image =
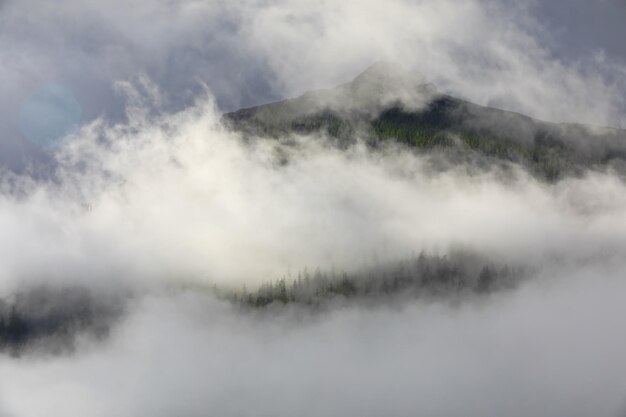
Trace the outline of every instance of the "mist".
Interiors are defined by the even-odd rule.
[[[592,267],[546,277],[550,282],[535,281],[515,292],[483,302],[455,308],[440,303],[423,303],[402,308],[364,309],[356,307],[334,311],[321,317],[296,320],[286,312],[258,318],[234,312],[231,307],[196,293],[183,293],[173,297],[146,297],[103,345],[95,345],[87,339],[80,346],[79,356],[14,360],[4,357],[0,360],[2,403],[9,416],[65,415],[69,414],[163,416],[175,414],[192,415],[314,415],[345,416],[393,414],[498,415],[617,416],[623,413],[626,381],[623,357],[624,333],[619,330],[624,307],[624,283],[621,275],[610,268]]]
[[[388,260],[423,251],[445,252],[454,246],[469,247],[503,260],[533,264],[560,257],[573,261],[594,257],[623,256],[626,237],[624,183],[610,172],[590,172],[583,177],[564,180],[550,187],[517,168],[506,176],[495,168],[476,172],[462,164],[440,172],[431,168],[428,155],[419,155],[395,145],[375,152],[358,142],[347,150],[335,148],[323,137],[297,137],[286,143],[260,138],[250,145],[223,126],[210,98],[180,113],[152,116],[139,107],[129,107],[130,123],[111,125],[99,120],[85,127],[66,145],[57,150],[59,167],[53,180],[42,182],[15,175],[6,176],[0,210],[4,233],[1,239],[4,292],[16,284],[53,282],[61,280],[98,285],[188,281],[253,285],[306,268],[348,269],[366,263],[368,259]]]
[[[515,167],[505,175],[497,167],[479,170],[463,165],[434,170],[430,156],[396,145],[374,150],[359,142],[343,150],[319,136],[293,137],[286,141],[258,138],[252,144],[224,126],[210,96],[182,112],[153,115],[142,107],[142,99],[128,105],[129,123],[112,125],[102,119],[84,127],[55,153],[60,166],[50,182],[7,174],[2,189],[2,289],[5,296],[36,286],[81,285],[100,295],[117,288],[134,294],[114,316],[104,337],[79,332],[71,351],[59,354],[40,347],[24,356],[1,358],[0,402],[8,415],[202,415],[209,413],[228,415],[368,415],[421,413],[455,415],[615,415],[623,409],[625,380],[621,357],[625,341],[618,327],[625,299],[623,276],[626,243],[624,182],[609,170],[546,184]],[[331,308],[320,315],[295,307],[276,307],[263,314],[242,311],[197,286],[251,287],[310,268],[352,270],[424,251],[443,254],[461,246],[487,255],[493,260],[532,267],[532,278],[515,290],[453,303],[429,299],[376,307],[354,304]]]
[[[420,72],[446,92],[454,93],[477,103],[501,107],[556,122],[576,122],[623,127],[625,54],[615,46],[613,31],[622,27],[614,22],[625,7],[619,0],[605,0],[588,7],[584,2],[551,2],[550,6],[533,1],[418,1],[396,0],[382,4],[376,1],[331,3],[287,0],[269,3],[249,0],[226,4],[215,2],[144,0],[132,3],[91,1],[61,1],[45,5],[33,0],[6,0],[0,6],[1,81],[3,134],[0,138],[0,162],[18,172],[43,171],[41,165],[48,161],[48,155],[20,124],[30,100],[52,85],[63,88],[64,95],[80,105],[80,120],[87,123],[100,117],[116,120],[124,120],[124,98],[115,92],[114,82],[148,75],[163,91],[163,105],[172,111],[184,109],[203,93],[198,84],[209,84],[221,111],[230,111],[346,82],[376,60],[400,62]],[[598,14],[601,18],[581,18]],[[568,10],[558,15],[554,10]]]
[[[599,165],[547,182],[517,162],[470,156],[455,159],[437,148],[422,152],[395,140],[374,144],[358,129],[345,144],[322,132],[276,136],[261,131],[251,134],[234,129],[224,112],[305,94],[305,103],[316,110],[339,104],[342,111],[372,113],[397,100],[409,111],[421,110],[439,93],[557,123],[589,124],[561,127],[584,153],[603,149],[602,132],[614,132],[616,154],[623,148],[625,58],[600,25],[588,20],[589,38],[567,26],[579,22],[588,6],[576,3],[571,19],[555,19],[552,8],[535,2],[433,1],[241,1],[225,5],[214,2],[146,0],[132,3],[63,1],[52,3],[0,1],[0,127],[0,337],[12,325],[24,334],[0,342],[0,416],[245,416],[250,415],[371,416],[386,415],[623,416],[626,411],[626,336],[619,321],[626,311],[626,181],[620,165]],[[366,298],[315,293],[323,301],[314,305],[286,299],[255,306],[244,297],[278,280],[290,283],[314,271],[338,276],[393,275],[395,266],[425,255],[454,264],[459,253],[472,255],[472,280],[483,265],[521,270],[519,281],[495,289],[372,294]],[[419,80],[418,87],[357,91],[347,102],[336,102],[331,88],[348,82],[376,61],[395,62]],[[505,118],[472,120],[503,132],[520,127]],[[623,8],[608,0],[597,6],[599,15]],[[15,324],[34,323],[31,337]]]

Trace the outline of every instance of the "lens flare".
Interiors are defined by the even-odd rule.
[[[46,148],[53,148],[57,146],[80,125],[83,111],[80,103],[71,90],[61,85],[52,83],[43,86],[34,91],[22,104],[20,118],[21,133],[32,142]]]

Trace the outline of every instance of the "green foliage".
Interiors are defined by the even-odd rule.
[[[371,130],[378,140],[384,140],[392,139],[418,149],[428,149],[438,146],[450,146],[452,142],[447,135],[444,134],[444,130],[447,126],[444,118],[437,114],[432,112],[418,113],[412,113],[406,112],[398,108],[392,108],[382,113],[375,119],[371,123]]]
[[[436,149],[444,155],[448,152],[452,155],[466,155],[464,163],[477,164],[481,167],[488,167],[495,162],[520,165],[533,175],[548,182],[555,182],[567,176],[580,174],[583,170],[607,163],[614,159],[626,159],[626,152],[613,146],[594,153],[587,152],[576,145],[576,140],[569,140],[566,132],[581,132],[573,127],[569,130],[508,112],[486,108],[449,97],[444,96],[431,102],[427,108],[417,111],[409,111],[399,107],[387,108],[375,117],[367,114],[335,112],[329,109],[313,113],[290,112],[290,102],[285,102],[262,107],[263,111],[251,109],[226,115],[236,129],[250,134],[277,137],[287,136],[294,133],[301,134],[322,133],[329,137],[338,139],[340,145],[353,143],[358,137],[373,145],[389,141],[395,141],[419,152],[427,152]],[[502,118],[506,121],[499,124],[491,121]]]
[[[574,156],[571,150],[565,147],[563,143],[541,132],[536,134],[534,141],[526,143],[522,141],[513,139],[504,134],[497,136],[487,130],[470,129],[445,117],[441,112],[430,110],[420,113],[410,113],[396,108],[385,111],[377,118],[371,122],[373,134],[380,140],[387,140],[392,139],[415,148],[423,150],[431,149],[435,147],[451,148],[457,145],[452,138],[457,138],[467,151],[498,160],[520,164],[537,176],[548,181],[557,181],[565,175],[575,172]]]

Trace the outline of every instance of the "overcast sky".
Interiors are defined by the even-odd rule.
[[[570,59],[578,59],[581,55],[602,51],[612,58],[626,60],[626,44],[623,39],[623,30],[626,19],[626,0],[602,0],[596,1],[574,0],[566,1],[536,1],[533,7],[533,14],[549,27],[558,44],[554,52]]]
[[[622,126],[626,46],[620,32],[626,17],[626,3],[622,0],[585,1],[581,0],[490,2],[474,0],[446,2],[395,0],[382,5],[371,1],[342,3],[281,0],[270,2],[247,0],[238,2],[145,0],[129,2],[7,0],[0,2],[0,164],[21,168],[31,155],[46,155],[36,134],[24,127],[40,116],[33,109],[51,85],[65,89],[66,100],[60,124],[102,117],[117,120],[124,115],[124,96],[115,93],[114,82],[146,75],[156,84],[166,98],[163,105],[167,110],[178,110],[190,104],[206,83],[223,112],[258,104],[349,80],[377,59],[393,59],[422,72],[446,90],[478,102],[517,110],[556,121],[581,121]],[[540,110],[557,107],[548,101],[572,101],[572,107],[560,113]],[[544,79],[533,86],[518,81],[522,73],[530,79]],[[547,99],[537,92],[552,89]],[[592,89],[594,98],[584,102],[577,97],[589,97]],[[532,92],[520,97],[521,90]],[[403,25],[396,23],[404,15]],[[559,78],[558,72],[570,73]]]

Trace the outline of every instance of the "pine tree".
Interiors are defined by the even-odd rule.
[[[494,280],[494,274],[492,270],[488,266],[484,266],[479,275],[476,287],[476,292],[484,293],[490,290],[493,284]]]

